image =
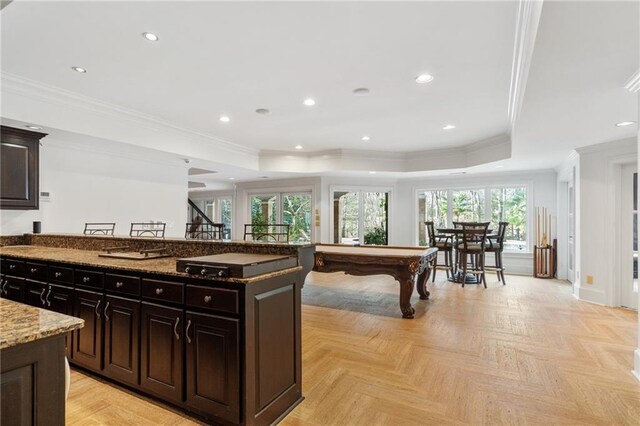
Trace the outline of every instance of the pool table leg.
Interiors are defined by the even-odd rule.
[[[411,319],[414,318],[415,310],[412,306],[410,301],[413,290],[414,279],[404,279],[398,280],[400,284],[400,308],[402,312],[403,318]]]
[[[427,282],[431,271],[428,267],[423,273],[419,274],[416,281],[416,288],[421,300],[429,300],[430,293],[427,289]]]

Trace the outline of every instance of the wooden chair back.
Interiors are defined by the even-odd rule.
[[[488,229],[490,222],[463,222],[461,225],[463,231],[461,239],[462,240],[463,250],[468,251],[472,248],[479,246],[484,253]]]

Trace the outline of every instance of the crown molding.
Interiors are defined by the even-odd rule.
[[[160,118],[73,92],[6,72],[0,71],[0,78],[1,84],[0,93],[11,93],[58,106],[78,108],[92,112],[92,113],[131,124],[132,123],[142,128],[158,132],[177,133],[187,140],[191,138],[205,139],[215,144],[219,148],[241,155],[257,155],[258,150],[230,142],[212,135],[173,124]]]
[[[629,79],[625,84],[624,87],[629,91],[633,93],[637,93],[640,89],[640,69],[638,69]]]
[[[511,137],[507,134],[501,134],[493,137],[473,142],[469,144],[451,148],[406,152],[371,151],[342,149],[310,152],[264,151],[260,151],[260,170],[303,173],[317,173],[343,171],[359,171],[374,170],[384,172],[417,172],[433,170],[455,169],[469,167],[505,159],[511,157]]]
[[[543,0],[520,0],[519,3],[515,35],[510,84],[510,89],[508,103],[508,119],[510,123],[510,130],[513,130],[518,115],[521,109],[523,101],[530,67],[532,59],[539,22],[543,4]]]

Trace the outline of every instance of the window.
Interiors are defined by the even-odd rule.
[[[333,191],[333,242],[340,244],[388,245],[388,212],[389,192],[381,191]]]
[[[277,193],[252,195],[250,199],[251,213],[251,224],[256,225],[283,224],[289,224],[289,240],[299,242],[311,242],[311,212],[312,196],[310,192],[302,192],[300,193]]]
[[[428,241],[425,226],[425,221],[433,221],[436,229],[453,226],[453,222],[477,221],[481,222],[486,221],[491,222],[490,229],[497,230],[499,221],[509,222],[505,238],[505,250],[516,251],[528,250],[528,236],[529,232],[527,188],[523,186],[515,186],[511,187],[492,187],[467,189],[418,191],[418,241],[420,245],[427,245]]]

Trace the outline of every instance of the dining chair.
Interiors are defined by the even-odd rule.
[[[434,221],[426,221],[425,224],[426,225],[429,242],[429,247],[436,247],[438,251],[444,253],[444,264],[439,264],[437,255],[434,261],[432,281],[435,282],[436,273],[437,269],[442,269],[446,270],[447,278],[451,278],[453,275],[453,236],[444,235],[435,233]]]
[[[462,287],[464,287],[467,274],[471,274],[476,276],[479,283],[481,275],[484,287],[487,287],[484,267],[485,261],[486,241],[489,222],[466,222],[461,224],[462,228],[462,235],[457,247],[460,261],[459,270],[462,269]],[[473,265],[467,264],[469,259],[473,259]]]
[[[504,250],[504,245],[506,230],[509,224],[508,222],[499,222],[497,234],[488,236],[485,251],[486,252],[494,253],[495,257],[495,265],[485,265],[485,270],[495,271],[499,281],[506,285],[504,273],[504,268],[502,255]]]

